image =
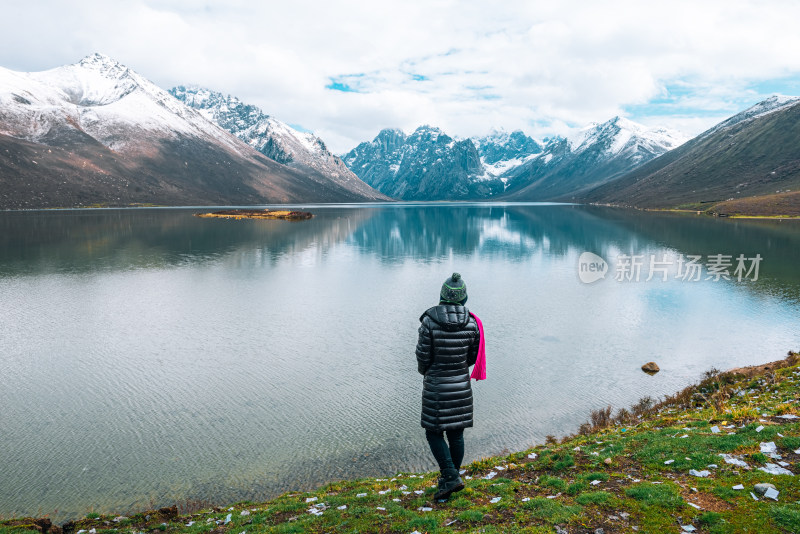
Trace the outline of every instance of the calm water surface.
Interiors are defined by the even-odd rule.
[[[625,407],[644,396],[661,397],[699,379],[705,370],[771,361],[800,346],[800,223],[739,221],[561,205],[400,204],[391,206],[312,206],[315,218],[307,222],[210,220],[192,217],[196,209],[154,209],[0,213],[0,515],[48,513],[60,522],[93,511],[121,512],[188,499],[205,499],[217,503],[264,498],[338,478],[389,475],[398,471],[434,468],[419,422],[421,382],[413,355],[419,314],[436,303],[441,282],[454,271],[461,272],[469,286],[469,307],[485,322],[489,380],[475,385],[475,427],[467,431],[467,460],[541,443],[546,435],[571,433],[598,406]],[[677,280],[673,264],[668,281],[646,280],[649,255],[762,255],[758,280]],[[611,274],[592,285],[580,283],[577,272],[578,255],[591,250],[609,261]],[[640,282],[613,279],[619,255],[642,255],[645,261]],[[652,359],[663,371],[651,378],[638,369]]]

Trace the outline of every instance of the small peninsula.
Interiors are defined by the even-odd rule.
[[[309,212],[301,211],[258,209],[235,209],[233,210],[225,210],[207,213],[194,214],[196,217],[205,218],[242,219],[272,219],[295,220],[306,220],[312,218],[313,214]]]

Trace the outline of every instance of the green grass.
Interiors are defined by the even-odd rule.
[[[577,503],[583,505],[595,504],[600,505],[608,503],[611,497],[610,494],[604,491],[596,491],[594,492],[590,492],[584,493],[577,497],[576,500]]]
[[[712,527],[722,521],[722,514],[715,512],[708,511],[703,513],[698,517],[698,521],[702,526],[707,527]]]
[[[460,521],[469,522],[481,522],[484,518],[484,514],[477,510],[468,510],[462,512],[457,515],[457,517]]]
[[[789,532],[798,533],[800,532],[800,506],[794,505],[783,506],[774,508],[771,513],[773,519],[776,524],[784,528]]]
[[[539,485],[546,488],[550,488],[560,492],[566,491],[567,486],[566,482],[558,477],[544,475],[539,478]]]
[[[579,506],[569,506],[555,501],[555,500],[544,498],[534,498],[527,502],[523,503],[522,507],[531,517],[542,520],[552,524],[557,524],[565,522],[571,518],[580,514],[583,509]]]
[[[589,485],[583,481],[578,481],[569,485],[566,489],[566,493],[569,495],[577,495],[582,492],[588,489]]]
[[[31,525],[22,525],[13,527],[7,526],[0,526],[0,534],[41,534]]]
[[[656,506],[667,509],[675,509],[683,505],[684,501],[679,495],[675,487],[671,484],[664,484],[656,485],[648,483],[642,483],[631,487],[625,491],[626,495],[634,499],[647,506]]]

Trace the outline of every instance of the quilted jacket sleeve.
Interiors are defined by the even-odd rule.
[[[418,372],[423,375],[426,373],[432,362],[432,338],[431,331],[424,320],[423,320],[418,330],[418,340],[416,348],[416,354],[418,365]]]

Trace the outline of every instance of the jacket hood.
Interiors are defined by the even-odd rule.
[[[463,329],[468,323],[470,318],[469,311],[465,306],[449,304],[445,304],[432,307],[425,311],[420,318],[421,321],[426,314],[433,321],[442,327],[443,330],[452,331]]]

